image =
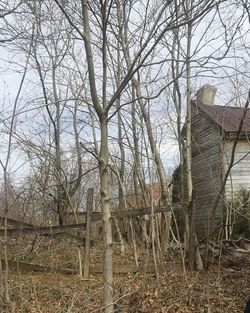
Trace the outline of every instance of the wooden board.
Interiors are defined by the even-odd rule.
[[[129,210],[119,211],[115,211],[111,212],[112,219],[113,218],[119,218],[117,219],[124,218],[133,218],[141,216],[150,215],[151,213],[151,208],[142,208],[140,209]],[[155,207],[154,209],[154,214],[174,211],[179,211],[183,209],[183,207],[187,205],[185,204],[174,204],[170,205],[165,207]],[[92,222],[96,222],[101,221],[102,217],[102,213],[100,212],[92,212],[92,216],[91,218]],[[86,212],[78,212],[75,214],[86,217]],[[76,213],[70,212],[66,214],[73,215]]]
[[[34,225],[22,221],[7,217],[7,222],[8,226],[13,226],[17,227],[17,226],[21,227],[19,226],[26,227],[34,227]],[[5,216],[4,218],[4,216],[0,216],[0,224],[3,225],[4,225]]]
[[[9,259],[8,263],[9,267],[14,270],[27,272],[32,273],[32,272],[51,273],[60,273],[64,275],[78,274],[78,271],[71,269],[55,268],[28,263],[15,261],[10,261]],[[155,269],[153,264],[141,265],[137,268],[135,265],[117,264],[113,264],[113,272],[117,274],[124,274],[140,272],[149,273],[154,273]],[[171,270],[182,271],[181,263],[167,263],[162,265],[158,265],[158,271],[167,271]],[[90,274],[103,274],[103,264],[91,264],[90,267]],[[3,270],[4,268],[4,260],[2,259]]]
[[[33,227],[29,227],[9,228],[8,231],[8,235],[28,235],[32,234],[43,235],[47,235],[51,236],[54,234],[59,234],[80,231],[86,231],[86,223],[82,223],[80,224],[76,224],[57,226]],[[151,208],[143,208],[139,209],[111,212],[112,218],[133,218],[141,216],[150,215],[151,213]],[[155,214],[159,213],[170,212],[171,210],[178,211],[182,210],[185,204],[173,204],[172,207],[168,206],[164,207],[155,207],[154,212]],[[91,222],[96,222],[101,221],[103,215],[99,212],[92,212]],[[0,229],[0,237],[4,235],[4,229]],[[86,214],[85,212],[81,212],[80,215],[85,216]],[[70,214],[72,213],[67,213]]]
[[[34,264],[16,261],[8,260],[8,264],[9,268],[14,270],[28,272],[30,273],[35,272],[47,273],[51,273],[55,272],[56,273],[60,273],[66,275],[72,274],[76,274],[76,271],[72,269],[53,268],[51,267],[46,266],[42,266]],[[3,259],[1,259],[2,263],[3,269],[5,269],[5,263]]]
[[[45,235],[49,235],[66,233],[70,232],[83,231],[87,228],[85,223],[81,224],[74,224],[70,225],[54,226],[36,227],[30,228],[32,227],[22,227],[13,229],[13,228],[8,229],[8,235],[28,235],[32,234]],[[0,237],[5,235],[4,234],[4,229],[0,229]]]

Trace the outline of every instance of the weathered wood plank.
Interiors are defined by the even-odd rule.
[[[7,222],[8,226],[14,226],[18,227],[17,226],[28,227],[32,227],[35,226],[29,223],[27,223],[23,221],[22,221],[7,217]],[[0,218],[0,224],[4,224],[4,221],[5,217],[1,215]]]
[[[151,208],[141,208],[143,209],[139,209],[111,212],[111,217],[114,218],[132,218],[151,214]],[[171,210],[170,204],[169,206],[163,207],[155,207],[154,212],[155,214],[158,213],[170,212]],[[96,222],[101,221],[102,217],[101,212],[93,212],[92,215],[91,220],[92,222]],[[182,210],[185,205],[186,207],[186,203],[180,203],[178,204],[172,204],[172,209],[173,211],[177,211]],[[77,214],[81,216],[86,216],[86,212],[78,212]],[[70,212],[66,214],[74,214]]]
[[[31,234],[46,235],[60,234],[65,233],[78,231],[82,231],[86,230],[86,223],[80,223],[82,224],[77,224],[57,226],[33,227],[26,227],[12,228],[8,229],[8,235],[27,235]],[[111,218],[123,218],[132,217],[132,218],[151,214],[151,208],[141,208],[143,209],[138,209],[123,211],[111,212]],[[156,207],[153,213],[157,213],[170,212],[171,210],[170,205],[165,207]],[[91,222],[96,222],[101,221],[102,217],[101,213],[97,212],[93,212]],[[186,204],[172,204],[172,210],[175,211],[181,211]],[[4,235],[4,230],[0,228],[0,237]],[[81,212],[80,215],[85,216],[87,212]]]
[[[11,229],[13,228],[8,229],[8,235],[30,235],[32,234],[45,235],[61,234],[65,233],[78,231],[82,231],[86,229],[86,224],[84,223],[82,224],[65,225],[59,226],[47,226],[43,227],[25,228],[27,227]],[[0,229],[0,237],[4,235],[4,229]]]
[[[195,215],[197,227],[198,236],[202,237],[206,232],[208,223],[211,213],[211,209],[214,200],[217,194],[220,189],[222,172],[221,171],[222,166],[221,143],[220,133],[216,125],[204,114],[198,111],[193,106],[192,129],[193,140],[192,145],[192,163],[193,187],[197,192],[197,211]],[[222,216],[223,210],[223,203],[220,199],[216,212],[216,216]]]
[[[151,208],[144,208],[140,209],[136,209],[132,210],[124,211],[111,212],[111,216],[114,218],[119,218],[132,217],[130,218],[137,217],[147,215],[151,215]],[[157,213],[171,212],[171,207],[169,206],[165,206],[167,207],[156,207],[155,206],[154,211],[155,215]],[[184,204],[178,205],[175,204],[171,206],[174,211],[182,209]]]
[[[8,260],[8,265],[11,269],[19,271],[19,270],[31,273],[32,272],[50,273],[57,272],[55,273],[60,273],[66,275],[72,274],[76,274],[76,270],[71,269],[53,268],[51,267],[38,265],[29,263],[16,261],[10,260]],[[3,258],[2,261],[3,269],[5,269],[5,263]]]
[[[68,269],[57,267],[59,268],[53,268],[48,266],[44,266],[23,262],[9,260],[8,263],[9,266],[12,270],[28,272],[29,273],[59,273],[65,275],[77,274],[79,272],[73,269]],[[151,273],[155,273],[155,268],[153,264],[141,265],[138,268],[134,265],[118,264],[114,264],[113,271],[117,274],[123,274],[140,272]],[[162,271],[171,270],[182,271],[182,267],[181,262],[176,263],[169,263],[163,264],[158,266],[158,270]],[[90,267],[90,274],[102,274],[103,270],[103,264],[91,264]],[[4,268],[4,261],[2,258],[3,270]]]

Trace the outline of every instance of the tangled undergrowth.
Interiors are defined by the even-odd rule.
[[[153,313],[172,313],[176,312],[185,313],[193,312],[194,313],[204,312],[207,307],[212,313],[227,312],[243,312],[244,304],[250,294],[250,269],[245,268],[237,271],[229,269],[222,269],[218,275],[218,269],[214,268],[208,272],[200,273],[193,272],[186,275],[174,272],[162,273],[159,280],[144,274],[116,275],[114,282],[116,303],[115,304],[116,312]],[[10,275],[11,297],[11,303],[3,309],[3,312],[27,313],[76,313],[84,312],[88,313],[101,312],[101,305],[102,289],[101,276],[91,276],[89,281],[80,281],[78,277],[74,276],[65,276],[58,274],[20,274],[13,273]]]
[[[243,313],[246,300],[250,297],[250,260],[247,255],[240,263],[235,263],[225,259],[220,266],[216,265],[207,272],[187,272],[185,276],[183,272],[167,270],[161,271],[158,281],[153,274],[139,273],[116,274],[114,279],[115,308],[117,313],[197,313],[202,312],[220,313],[224,312],[237,313]],[[0,312],[8,313],[89,313],[102,312],[102,275],[91,275],[88,281],[80,280],[77,275],[63,275],[55,273],[39,273],[33,274],[11,271],[9,278],[9,283],[11,300],[9,304],[1,307]],[[10,249],[9,254],[14,259],[18,256],[19,260],[26,261],[42,265],[49,265],[55,268],[60,264],[66,267],[77,268],[77,252],[66,248],[63,243],[56,242],[44,245],[40,244],[38,249],[29,254],[27,249]],[[133,263],[133,251],[127,250],[126,255],[123,259],[124,264]],[[92,262],[100,262],[101,255],[100,250],[92,249]],[[116,254],[114,262],[122,262],[122,258]],[[139,260],[146,256],[140,252]]]

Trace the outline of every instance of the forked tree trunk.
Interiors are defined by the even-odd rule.
[[[104,295],[104,309],[105,313],[114,313],[113,292],[113,274],[112,251],[112,238],[111,217],[110,208],[111,210],[110,195],[110,175],[108,165],[109,158],[108,135],[108,114],[106,94],[107,73],[106,28],[106,9],[107,2],[105,2],[102,11],[104,24],[103,33],[103,43],[102,47],[103,59],[103,88],[102,103],[100,103],[97,91],[95,70],[90,35],[90,30],[88,10],[88,0],[81,0],[82,6],[82,14],[84,30],[84,39],[85,49],[87,60],[90,92],[94,108],[99,117],[101,137],[100,146],[100,151],[98,157],[98,161],[100,180],[100,187],[102,210],[103,243],[104,252],[103,261]]]

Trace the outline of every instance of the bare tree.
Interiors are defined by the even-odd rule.
[[[4,247],[3,251],[4,255],[5,270],[4,281],[4,299],[6,303],[10,302],[9,288],[8,281],[9,270],[8,265],[8,253],[7,244],[8,240],[7,235],[7,230],[8,226],[7,221],[8,214],[11,206],[10,199],[9,195],[10,195],[9,191],[10,181],[10,174],[11,158],[13,139],[13,134],[15,130],[17,115],[16,117],[18,103],[22,90],[25,78],[27,72],[27,68],[30,56],[30,49],[27,57],[26,62],[21,80],[19,86],[18,91],[13,104],[13,109],[10,116],[5,120],[2,121],[6,129],[7,140],[6,143],[7,145],[5,154],[4,159],[0,159],[0,164],[2,168],[3,172],[4,197],[4,231],[5,229],[4,238]],[[1,267],[2,270],[2,264]]]

